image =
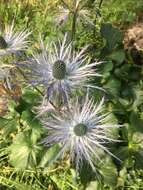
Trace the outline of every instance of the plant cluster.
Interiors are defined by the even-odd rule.
[[[142,146],[143,136],[143,130],[142,126],[143,120],[143,116],[142,112],[143,108],[143,73],[142,66],[135,62],[129,52],[124,51],[122,32],[111,24],[101,21],[101,8],[103,1],[98,2],[89,0],[84,2],[80,0],[62,0],[53,11],[52,16],[53,20],[46,20],[46,22],[52,23],[56,26],[49,30],[54,31],[48,38],[49,29],[41,34],[39,38],[29,30],[17,30],[14,20],[9,26],[7,23],[0,33],[0,56],[1,60],[0,69],[0,166],[0,188],[5,189],[61,189],[65,190],[70,189],[130,189],[142,188],[143,169],[142,166],[143,150]],[[44,29],[44,24],[45,13],[38,24]],[[32,39],[36,39],[36,43],[32,45]]]

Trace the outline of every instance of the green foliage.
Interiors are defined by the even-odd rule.
[[[116,28],[112,27],[113,26],[109,23],[110,24],[103,24],[101,27],[101,35],[104,36],[102,37],[106,39],[106,44],[104,48],[107,53],[111,53],[118,44],[119,43],[121,43],[123,39],[122,33]],[[104,53],[106,53],[105,51]]]
[[[103,2],[101,11],[98,7],[100,1],[93,1],[87,2],[87,7],[93,14],[92,20],[95,22],[95,26],[90,26],[87,24],[81,23],[78,27],[74,44],[75,48],[79,49],[86,44],[91,44],[88,50],[89,60],[96,58],[103,60],[103,64],[100,65],[98,70],[102,75],[101,80],[93,81],[102,85],[105,91],[105,95],[107,99],[105,107],[111,113],[111,121],[124,125],[117,131],[113,131],[120,142],[109,146],[111,152],[117,156],[121,161],[114,158],[104,157],[101,164],[97,163],[98,172],[93,172],[86,162],[81,170],[79,177],[76,176],[74,168],[70,165],[69,161],[66,157],[63,162],[58,160],[55,164],[55,159],[59,152],[60,145],[55,145],[51,147],[45,147],[41,144],[41,140],[48,131],[42,128],[40,121],[35,113],[35,109],[41,101],[42,88],[34,89],[30,87],[23,87],[21,97],[18,101],[10,100],[8,107],[8,112],[4,117],[0,117],[0,189],[35,190],[48,189],[54,190],[58,189],[65,190],[76,190],[80,189],[91,190],[136,189],[142,189],[143,185],[143,163],[142,165],[143,156],[143,70],[142,66],[138,65],[129,58],[123,47],[123,37],[122,33],[113,23],[121,28],[126,24],[130,24],[134,21],[138,11],[143,10],[143,5],[142,0],[135,1],[131,0],[122,1],[118,0],[114,1],[112,0]],[[31,46],[39,48],[37,36],[40,32],[46,42],[61,34],[60,29],[64,32],[69,30],[70,22],[60,27],[55,26],[54,18],[57,10],[57,2],[39,1],[11,1],[0,1],[0,18],[2,28],[5,23],[10,23],[14,18],[17,28],[25,27],[33,31],[29,39],[35,43]],[[101,96],[94,90],[92,93],[96,101]],[[98,9],[98,14],[94,11]],[[31,53],[31,49],[26,53]]]
[[[37,165],[36,154],[37,156],[40,151],[41,147],[35,144],[35,138],[31,138],[33,137],[29,131],[25,131],[25,132],[18,134],[13,143],[9,148],[11,153],[10,154],[10,162],[14,167],[21,168],[26,168],[33,167]]]
[[[124,1],[120,0],[111,0],[109,1],[103,1],[102,10],[102,15],[106,22],[110,22],[109,21],[115,24],[119,25],[119,27],[128,26],[126,25],[132,24],[135,20],[139,12],[142,12],[143,8],[143,4],[142,0],[139,0],[135,2],[134,0],[128,0]]]

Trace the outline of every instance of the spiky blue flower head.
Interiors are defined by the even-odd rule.
[[[16,53],[22,50],[25,50],[27,48],[28,42],[26,39],[29,35],[31,33],[26,30],[21,31],[19,32],[15,32],[14,29],[14,23],[13,21],[12,25],[6,25],[5,28],[4,32],[1,32],[0,39],[0,56],[2,56],[7,55],[12,53]]]
[[[83,104],[81,102],[77,101],[70,106],[70,110],[65,110],[62,114],[58,115],[53,115],[53,118],[43,119],[43,124],[48,130],[48,135],[43,141],[44,144],[49,146],[58,143],[61,145],[61,149],[59,153],[56,158],[56,159],[68,152],[70,156],[70,160],[76,165],[76,170],[79,171],[79,169],[82,165],[82,163],[86,160],[90,165],[95,172],[96,169],[97,161],[99,162],[101,159],[101,155],[106,152],[110,155],[115,157],[109,150],[106,145],[110,142],[114,142],[118,141],[113,138],[112,130],[119,127],[121,125],[115,125],[109,121],[109,113],[103,114],[103,107],[104,99],[101,100],[99,104],[94,104],[94,101],[87,96]]]
[[[58,44],[52,43],[52,46],[46,46],[46,48],[43,47],[43,50],[41,54],[37,55],[35,55],[33,59],[28,63],[30,64],[25,64],[25,67],[27,67],[27,72],[30,84],[35,85],[41,85],[46,87],[47,95],[48,99],[52,99],[55,95],[60,94],[62,101],[67,102],[68,102],[69,96],[73,91],[75,89],[80,89],[83,87],[93,87],[93,86],[89,84],[90,77],[96,76],[100,76],[96,71],[96,65],[102,63],[96,61],[92,63],[89,63],[89,62],[86,55],[85,54],[86,48],[84,48],[79,52],[73,52],[71,43],[67,43],[67,35],[65,35],[63,41]],[[99,88],[96,86],[94,86],[94,88]]]

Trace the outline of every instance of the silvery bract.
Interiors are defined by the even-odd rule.
[[[76,169],[78,172],[82,164],[85,159],[90,165],[95,172],[96,168],[96,162],[101,160],[100,154],[106,152],[110,155],[115,157],[108,149],[106,146],[109,142],[117,141],[112,138],[111,131],[112,130],[119,127],[119,125],[110,124],[109,117],[110,114],[103,114],[103,105],[104,101],[103,98],[99,104],[94,104],[94,102],[87,97],[82,105],[78,100],[75,104],[73,103],[70,110],[63,112],[63,114],[55,115],[51,118],[43,119],[43,124],[48,130],[48,136],[43,141],[44,144],[49,146],[57,143],[61,143],[61,149],[59,153],[56,158],[58,158],[65,155],[65,153],[69,152],[71,161],[76,164]]]
[[[96,65],[101,63],[96,61],[90,64],[85,54],[86,48],[82,49],[80,52],[76,53],[72,51],[72,47],[71,43],[67,43],[67,35],[64,36],[63,43],[59,42],[59,44],[52,43],[52,47],[51,47],[47,45],[46,48],[42,47],[42,53],[34,56],[34,58],[28,63],[24,65],[27,69],[27,76],[29,79],[30,84],[35,85],[41,85],[46,87],[47,94],[46,92],[46,94],[49,99],[55,97],[56,94],[60,94],[61,98],[64,102],[68,102],[69,98],[69,94],[71,94],[74,88],[75,89],[80,89],[83,87],[89,87],[100,88],[89,84],[90,77],[95,76],[100,76],[96,71]],[[23,66],[22,64],[20,65]]]
[[[10,90],[11,85],[10,82],[11,77],[10,70],[15,66],[10,65],[6,64],[8,65],[4,64],[1,63],[0,70],[0,82],[6,82],[7,85]]]
[[[6,68],[0,67],[0,81],[5,79],[9,77],[10,76],[9,72],[9,68]]]
[[[59,24],[65,23],[67,20],[67,19],[71,17],[71,15],[76,15],[77,21],[83,21],[84,23],[86,22],[92,25],[93,25],[93,23],[91,19],[91,15],[88,9],[85,8],[85,6],[81,0],[76,0],[74,1],[66,2],[65,1],[64,6],[60,6],[59,8],[59,12],[56,18],[56,22]]]
[[[1,32],[0,39],[0,56],[7,55],[12,53],[16,53],[22,50],[25,50],[27,47],[27,43],[29,42],[25,39],[29,36],[30,33],[26,30],[24,30],[20,32],[15,32],[14,29],[14,23],[10,26],[11,25],[6,25],[5,28],[4,32]]]

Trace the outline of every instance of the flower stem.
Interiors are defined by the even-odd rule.
[[[99,10],[101,8],[103,1],[104,0],[100,0],[99,6]]]
[[[18,66],[17,69],[19,72],[23,77],[27,82],[28,80],[28,79],[23,72]],[[38,90],[40,89],[35,86],[32,87],[42,96],[44,96],[44,93],[40,90]],[[60,111],[60,109],[56,106],[55,106],[53,102],[49,100],[49,102],[59,113]]]
[[[74,41],[76,32],[76,13],[73,14],[72,26],[71,37],[71,41]]]
[[[76,0],[74,0],[73,5],[74,9],[73,7],[73,11],[72,14],[73,12],[72,23],[71,36],[71,41],[74,41],[76,32],[76,23],[77,15],[77,11],[78,7],[76,7]]]

